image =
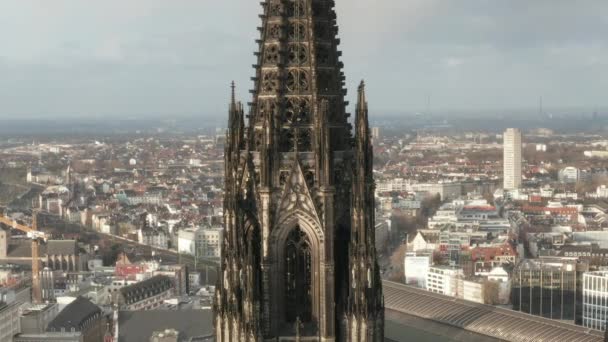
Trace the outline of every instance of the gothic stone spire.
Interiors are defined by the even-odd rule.
[[[347,341],[378,341],[383,340],[384,321],[383,298],[379,268],[376,258],[374,230],[375,224],[374,209],[373,152],[371,141],[368,118],[368,110],[365,92],[365,85],[362,81],[358,91],[358,100],[356,108],[356,118],[354,156],[355,163],[352,187],[352,220],[349,264],[350,274],[350,281],[348,303],[348,308],[345,315],[346,329],[348,336]]]
[[[373,177],[371,147],[364,88],[360,87],[354,140],[346,111],[343,66],[339,59],[335,4],[333,0],[265,0],[262,6],[259,46],[247,126],[245,125],[242,105],[236,101],[233,85],[229,109],[229,125],[225,154],[226,186],[224,208],[225,234],[221,267],[215,302],[216,341],[222,342],[275,340],[281,337],[295,338],[295,322],[302,322],[301,338],[328,341],[381,341],[383,324],[380,284],[373,245]]]

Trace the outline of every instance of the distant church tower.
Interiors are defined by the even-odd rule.
[[[336,19],[333,0],[266,0],[263,5],[261,34],[252,101],[246,124],[243,105],[236,101],[233,88],[225,153],[225,192],[224,207],[225,229],[221,267],[214,305],[216,340],[220,342],[265,341],[384,341],[384,306],[380,275],[375,252],[373,158],[364,83],[359,86],[354,133],[346,112],[343,66],[339,59]]]

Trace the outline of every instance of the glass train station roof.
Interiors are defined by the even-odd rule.
[[[397,283],[384,281],[383,286],[386,309],[408,314],[502,340],[516,342],[537,342],[560,341],[595,342],[603,342],[603,332],[597,331],[570,324],[538,317],[515,311],[470,302],[429,292]]]

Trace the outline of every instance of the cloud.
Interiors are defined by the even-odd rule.
[[[240,98],[248,102],[258,31],[260,7],[258,1],[162,0],[1,0],[0,5],[0,103],[0,115],[48,112],[83,113],[205,113],[209,115],[223,115],[231,79],[237,81]],[[475,0],[350,0],[336,2],[348,85],[352,90],[357,80],[365,78],[369,86],[370,105],[380,112],[425,108],[427,95],[432,92],[436,108],[520,107],[535,102],[540,94],[557,105],[600,105],[607,102],[601,90],[607,87],[608,67],[608,3],[604,0],[586,0],[583,6],[570,0],[521,0],[499,1]]]
[[[454,68],[459,66],[463,64],[465,62],[462,59],[454,57],[447,57],[449,58],[445,58],[443,62],[446,67],[450,68]]]

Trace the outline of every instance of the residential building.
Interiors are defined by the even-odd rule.
[[[169,245],[169,239],[168,232],[162,227],[157,226],[155,221],[153,224],[151,217],[146,213],[140,215],[140,225],[138,231],[138,241],[142,244],[164,249],[167,249]]]
[[[127,205],[134,206],[142,204],[153,205],[161,205],[162,201],[162,197],[160,193],[138,193],[132,190],[120,190],[116,196],[117,200],[121,203]]]
[[[558,256],[571,257],[577,257],[582,260],[592,265],[596,264],[601,266],[608,264],[608,248],[600,248],[599,244],[593,243],[586,243],[582,244],[568,244],[561,246],[559,251]]]
[[[202,257],[220,258],[222,253],[223,233],[223,228],[206,228],[202,229],[201,233],[198,237],[198,246],[199,250],[198,255]]]
[[[476,246],[471,249],[471,258],[474,263],[475,274],[480,275],[487,273],[494,269],[495,267],[510,264],[514,265],[517,260],[517,253],[513,247],[513,246],[508,243],[498,245],[480,246]]]
[[[168,249],[169,238],[167,233],[161,228],[152,228],[144,230],[142,229],[138,230],[138,241],[142,244],[164,249]]]
[[[149,310],[154,309],[160,306],[164,300],[172,296],[174,288],[173,280],[169,277],[164,275],[158,275],[137,283],[121,288],[112,294],[113,298],[113,303],[118,306],[121,310]]]
[[[451,263],[451,265],[455,265],[459,263],[460,257],[463,251],[469,249],[471,244],[472,234],[467,232],[455,232],[448,229],[443,229],[439,235],[439,250],[441,254],[448,258]]]

